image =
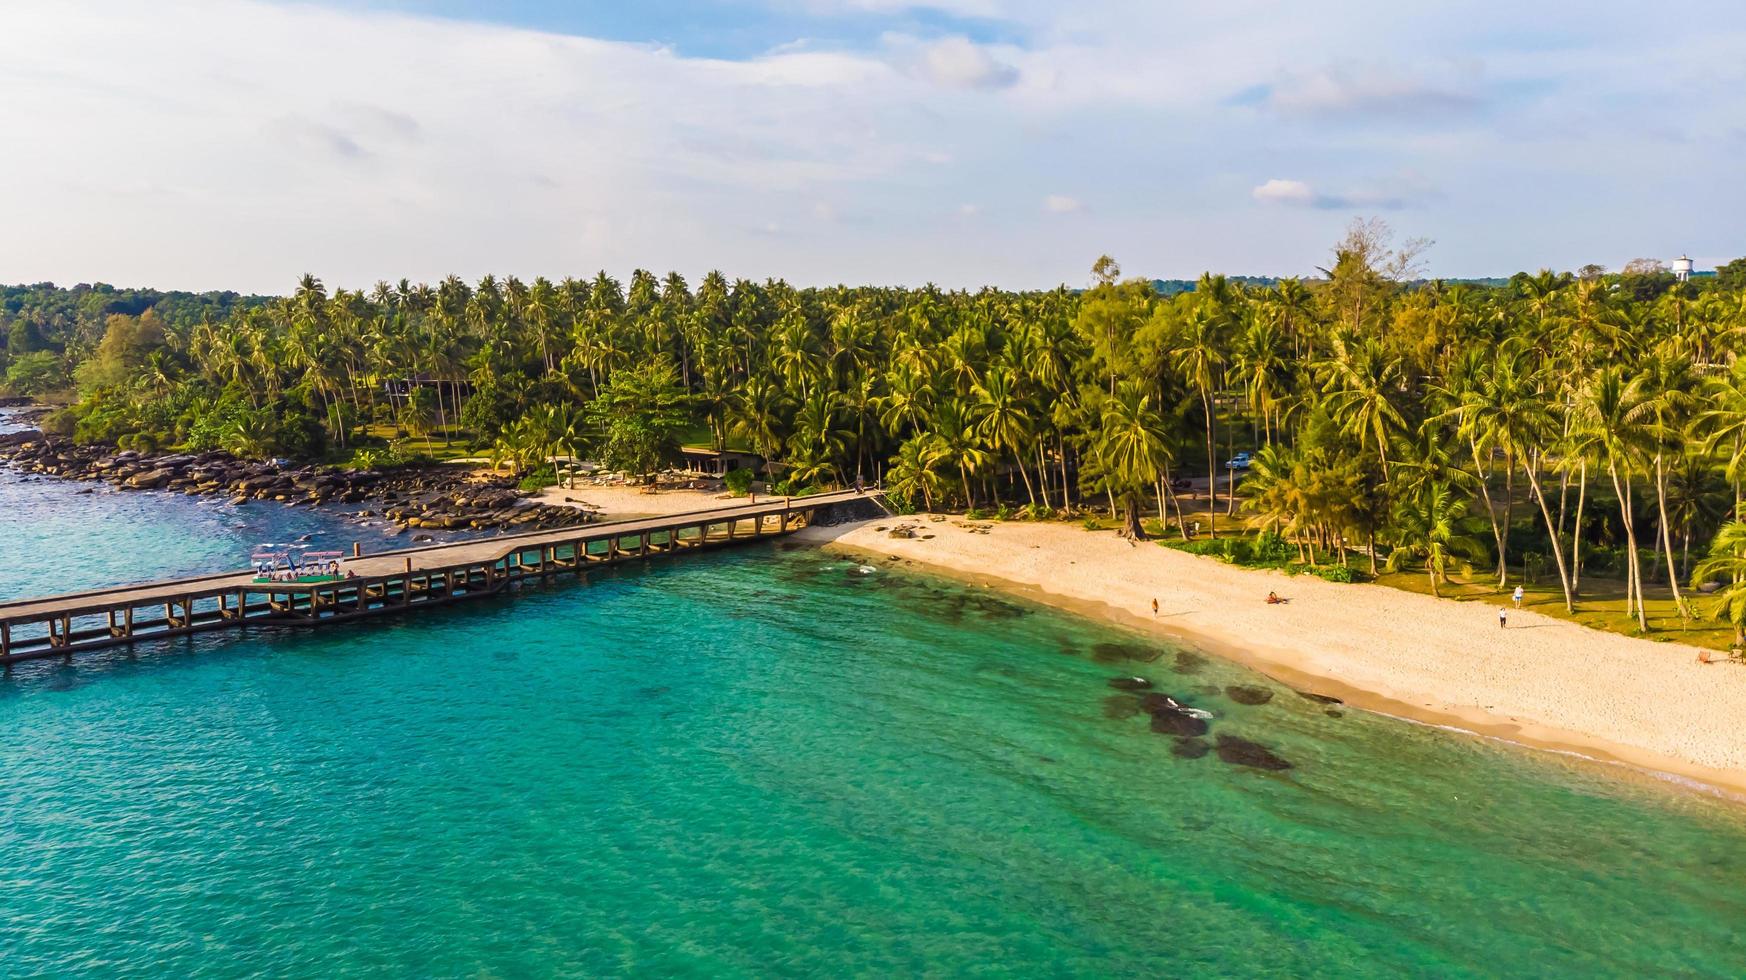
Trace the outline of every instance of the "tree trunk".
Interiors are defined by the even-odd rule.
[[[1038,461],[1039,473],[1038,487],[1041,492],[1043,505],[1045,509],[1053,510],[1049,497],[1049,476],[1042,447],[1043,440],[1039,439],[1035,447]]]
[[[1538,504],[1549,533],[1553,555],[1559,575],[1566,606],[1567,613],[1574,613],[1574,600],[1569,575],[1564,561],[1561,540],[1535,474],[1534,456],[1531,452],[1524,461],[1524,469],[1530,483],[1531,493]]]
[[[1567,515],[1568,491],[1568,469],[1561,469],[1560,476],[1560,493],[1557,516],[1557,529],[1554,536],[1561,536],[1564,528]]]
[[[1508,566],[1505,553],[1513,518],[1513,460],[1507,452],[1505,457],[1506,471],[1506,487],[1504,513],[1500,540],[1498,589],[1503,589],[1507,584]]]
[[[1681,619],[1687,618],[1684,601],[1680,590],[1679,575],[1675,567],[1666,502],[1665,486],[1666,482],[1662,453],[1658,451],[1656,455],[1656,485],[1661,531],[1662,548],[1665,554],[1671,592]]]
[[[1579,480],[1579,494],[1574,516],[1572,533],[1571,582],[1573,596],[1580,595],[1580,589],[1582,522],[1586,491],[1586,458],[1580,463]]]
[[[1475,472],[1490,527],[1494,537],[1494,543],[1497,549],[1500,568],[1503,563],[1506,545],[1489,492],[1488,480],[1482,464],[1476,441],[1470,438],[1470,450],[1475,467]]]
[[[1125,524],[1124,535],[1134,542],[1148,540],[1141,521],[1138,500],[1138,494],[1130,494],[1125,501]]]
[[[1228,517],[1234,515],[1235,499],[1234,501],[1235,472],[1227,470],[1226,504]],[[1227,427],[1227,457],[1234,456],[1234,434],[1236,426]]]
[[[1634,590],[1637,617],[1641,632],[1647,632],[1646,612],[1642,600],[1641,578],[1638,566],[1637,549],[1631,510],[1628,480],[1621,484],[1616,463],[1609,459],[1609,470],[1620,502],[1621,514],[1627,537],[1628,559],[1627,565],[1628,595]],[[1628,612],[1631,603],[1628,597]]]
[[[1209,538],[1216,538],[1216,515],[1218,499],[1216,483],[1217,475],[1215,467],[1215,430],[1212,405],[1208,392],[1202,391],[1203,407],[1206,414],[1206,443],[1209,474]]]
[[[1166,492],[1175,511],[1179,527],[1179,532],[1184,540],[1188,539],[1187,531],[1180,504],[1180,500],[1174,493],[1170,486],[1171,478],[1167,465],[1163,472],[1162,483]]]
[[[1030,480],[1023,461],[1022,452],[1015,453],[1014,460],[1020,471],[1026,490],[1028,503],[1034,507],[1036,503],[1036,498],[1033,486]]]
[[[1067,449],[1063,435],[1058,434],[1058,449],[1060,454],[1059,469],[1061,478],[1063,509],[1071,509],[1073,498],[1070,484],[1067,461]]]

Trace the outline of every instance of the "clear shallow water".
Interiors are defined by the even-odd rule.
[[[1746,909],[1746,827],[1736,809],[1708,798],[1620,781],[1548,757],[1314,703],[1231,665],[1196,659],[1018,602],[883,570],[868,576],[815,551],[766,546],[646,566],[491,602],[347,629],[210,638],[12,671],[0,695],[0,975],[649,975],[1134,974],[1739,975],[1746,953],[1733,927]],[[1131,672],[1215,713],[1214,731],[1254,738],[1296,764],[1283,774],[1176,756],[1105,682]],[[124,553],[186,571],[217,546],[186,532],[182,498],[124,495],[173,531],[123,523]],[[92,496],[0,524],[0,554],[81,541]],[[11,513],[49,486],[0,479],[0,513]],[[1235,705],[1221,690],[1234,682],[1274,689],[1268,705]]]

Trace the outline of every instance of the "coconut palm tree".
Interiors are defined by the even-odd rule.
[[[969,478],[970,474],[980,472],[988,461],[989,455],[975,431],[975,421],[963,399],[952,397],[943,400],[937,405],[929,424],[931,433],[937,437],[944,461],[957,469],[964,496],[964,503],[967,508],[976,506]]]
[[[890,468],[888,485],[892,493],[905,500],[913,501],[920,496],[924,510],[932,511],[934,499],[940,494],[944,481],[938,470],[950,454],[940,437],[931,433],[919,433],[904,441],[900,446]]]
[[[1215,431],[1216,415],[1213,396],[1218,386],[1226,360],[1220,337],[1224,324],[1209,302],[1196,306],[1183,323],[1172,344],[1171,359],[1176,370],[1187,386],[1198,394],[1204,414],[1206,459],[1209,481],[1209,537],[1216,537],[1216,521],[1218,502]]]
[[[731,432],[751,444],[753,451],[764,457],[768,463],[775,463],[781,451],[784,435],[784,421],[789,415],[789,401],[781,388],[767,378],[754,377],[735,395],[730,413]]]
[[[1102,422],[1094,450],[1102,465],[1106,481],[1119,502],[1125,516],[1124,534],[1134,540],[1144,540],[1145,534],[1140,518],[1141,500],[1145,493],[1156,487],[1170,456],[1168,445],[1161,434],[1164,428],[1162,419],[1152,406],[1151,397],[1136,382],[1118,384],[1116,396],[1104,402]]]
[[[1036,496],[1024,462],[1025,450],[1031,438],[1032,425],[1030,407],[1021,396],[1016,373],[1008,367],[1002,366],[988,370],[972,390],[977,402],[972,410],[977,435],[989,447],[997,461],[1003,455],[1011,458],[1018,468],[1026,488],[1028,502],[1035,505]]]
[[[1388,477],[1388,444],[1392,435],[1405,429],[1407,423],[1393,402],[1405,387],[1401,358],[1390,354],[1376,339],[1355,343],[1345,338],[1336,338],[1335,357],[1322,363],[1326,379],[1322,387],[1330,410],[1347,435],[1357,439],[1368,439],[1376,447],[1385,483]]]
[[[1632,506],[1631,479],[1639,464],[1642,449],[1648,437],[1644,423],[1645,412],[1641,391],[1629,381],[1624,367],[1613,363],[1599,370],[1589,381],[1578,404],[1579,421],[1573,437],[1575,452],[1593,455],[1603,461],[1611,478],[1620,508],[1621,525],[1625,531],[1627,555],[1627,611],[1634,609],[1640,630],[1648,630],[1642,594],[1642,580]]]
[[[1290,365],[1284,346],[1285,337],[1277,315],[1270,315],[1258,307],[1247,318],[1232,355],[1233,381],[1242,386],[1250,406],[1260,417],[1266,445],[1272,443],[1276,415],[1286,397],[1291,379]]]
[[[1724,525],[1713,540],[1709,554],[1693,571],[1691,581],[1694,588],[1709,582],[1721,582],[1710,616],[1728,622],[1734,629],[1733,646],[1737,650],[1746,645],[1746,521],[1734,520]]]
[[[1668,456],[1681,456],[1684,451],[1683,442],[1696,406],[1700,380],[1694,369],[1690,350],[1676,333],[1639,363],[1638,372],[1632,383],[1640,403],[1644,434],[1652,447],[1653,461],[1652,475],[1657,497],[1660,547],[1664,554],[1669,575],[1669,584],[1675,604],[1682,617],[1688,616],[1676,569],[1667,501]]]
[[[1562,588],[1567,612],[1574,612],[1574,596],[1559,533],[1538,478],[1539,459],[1549,438],[1558,433],[1559,426],[1545,392],[1543,374],[1534,367],[1532,353],[1520,344],[1510,343],[1499,349],[1463,392],[1456,412],[1462,433],[1478,454],[1495,448],[1502,451],[1507,467],[1519,461],[1529,482],[1531,494],[1544,520]],[[1498,535],[1500,588],[1504,587],[1507,567],[1501,555],[1507,538]]]
[[[1398,571],[1407,560],[1423,562],[1433,596],[1440,596],[1440,585],[1446,585],[1451,567],[1469,568],[1471,562],[1484,553],[1484,546],[1476,534],[1477,520],[1468,514],[1468,501],[1446,484],[1430,482],[1419,493],[1397,499],[1394,510],[1393,535],[1395,543],[1385,564],[1389,571]]]

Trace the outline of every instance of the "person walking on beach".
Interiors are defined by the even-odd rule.
[[[1157,617],[1159,610],[1159,604],[1156,598],[1151,599],[1151,607],[1153,616]]]
[[[1519,585],[1515,587],[1512,597],[1514,605],[1516,609],[1521,609],[1524,598],[1524,591],[1523,586]]]
[[[1500,606],[1498,614],[1500,628],[1507,628],[1507,618],[1508,610]]]

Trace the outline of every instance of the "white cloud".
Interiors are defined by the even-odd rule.
[[[969,218],[974,217],[980,214],[981,210],[979,206],[971,203],[965,203],[959,205],[956,210],[957,214],[962,217]]]
[[[1291,74],[1269,88],[1267,102],[1272,109],[1286,115],[1377,116],[1430,119],[1473,110],[1483,102],[1478,93],[1478,66],[1470,63],[1462,66],[1442,65],[1429,71],[1407,72],[1388,65],[1368,64],[1342,64]]]
[[[1273,178],[1254,188],[1251,192],[1253,198],[1261,203],[1300,206],[1308,205],[1314,202],[1315,196],[1308,184],[1301,181]]]
[[[118,1],[71,4],[23,0],[0,7],[0,35],[18,44],[0,68],[9,124],[33,135],[32,150],[0,155],[0,186],[33,191],[7,203],[7,228],[48,228],[42,236],[0,232],[0,267],[6,276],[282,290],[302,271],[315,271],[337,285],[366,285],[376,277],[551,273],[633,264],[698,271],[742,257],[748,274],[784,274],[768,246],[742,247],[745,229],[762,229],[787,197],[887,181],[939,156],[931,133],[918,132],[906,94],[915,84],[872,54],[797,52],[739,62],[682,58],[665,49],[440,20],[263,3],[179,0],[149,9]],[[814,267],[822,271],[830,256],[814,248]]]
[[[1341,193],[1318,193],[1305,181],[1274,178],[1252,189],[1251,197],[1262,204],[1315,208],[1325,210],[1397,210],[1415,206],[1437,199],[1441,194],[1423,176],[1409,171],[1362,185]]]
[[[995,59],[986,48],[961,37],[951,37],[926,45],[922,53],[920,65],[925,76],[936,83],[959,88],[988,89],[1007,88],[1019,80],[1019,70]]]
[[[772,10],[812,9],[915,33],[940,20],[915,10],[998,21],[995,45],[960,36],[882,36],[860,49],[808,37],[744,61],[694,57],[666,48],[321,4],[243,0],[5,0],[0,3],[0,102],[12,141],[0,161],[0,278],[282,290],[307,270],[336,285],[459,274],[563,275],[638,267],[790,279],[1028,285],[1080,280],[1089,258],[1110,251],[1137,273],[1308,271],[1354,209],[1414,208],[1400,230],[1439,238],[1438,273],[1498,272],[1635,254],[1648,239],[1711,255],[1738,248],[1734,216],[1746,212],[1735,133],[1746,132],[1746,30],[1721,0],[1696,0],[1646,34],[1609,17],[1574,19],[1558,4],[1394,5],[1133,4],[1132,0],[764,0]],[[1618,141],[1618,119],[1653,120],[1675,139]],[[1038,201],[1038,187],[1096,187],[1096,210],[1062,194]],[[1401,125],[1434,115],[1437,127]]]

